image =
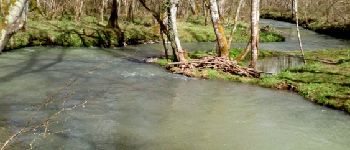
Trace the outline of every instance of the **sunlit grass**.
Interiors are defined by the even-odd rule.
[[[232,81],[236,81],[259,85],[264,87],[280,89],[288,89],[296,92],[308,99],[316,103],[330,107],[343,110],[350,112],[350,64],[349,60],[350,50],[346,49],[344,50],[327,50],[306,52],[306,59],[312,59],[308,61],[306,65],[298,67],[290,68],[275,75],[271,76],[262,76],[260,79],[243,77],[212,69],[196,70],[195,71],[194,77],[212,79],[216,79]],[[265,57],[284,55],[299,55],[299,52],[278,52],[262,50],[260,53]],[[215,55],[215,52],[200,51],[196,51],[188,55],[192,58],[199,58],[205,56]],[[232,49],[230,57],[233,57],[240,53],[242,49]],[[328,64],[317,61],[318,60],[330,60],[336,62],[341,62],[338,64]],[[161,65],[165,67],[165,64]]]

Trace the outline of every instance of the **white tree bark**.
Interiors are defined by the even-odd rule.
[[[305,59],[303,46],[300,33],[299,25],[298,10],[298,0],[293,0],[295,17],[296,21],[296,25],[298,38],[300,50],[301,51],[304,62],[305,63],[306,63],[306,59]]]
[[[210,0],[210,6],[211,18],[213,25],[214,31],[216,35],[217,41],[218,50],[217,51],[219,56],[222,57],[228,58],[229,56],[228,44],[227,41],[225,33],[220,21],[220,17],[217,2],[217,0]]]
[[[2,5],[3,9],[5,7],[7,7],[8,12],[4,14],[8,14],[6,17],[5,15],[3,19],[0,23],[0,54],[10,39],[13,34],[20,29],[24,27],[26,19],[26,15],[27,15],[26,11],[28,11],[28,0],[17,0],[13,2],[11,0],[6,6]]]
[[[222,17],[224,17],[225,9],[225,4],[226,0],[218,0],[219,5],[218,3],[219,15]]]
[[[251,16],[251,49],[252,53],[251,54],[251,58],[250,67],[256,69],[256,66],[258,58],[259,33],[259,17],[260,19],[259,6],[260,0],[252,0],[251,3],[252,3]]]
[[[177,58],[177,61],[184,62],[186,61],[184,53],[185,53],[181,45],[181,43],[178,35],[177,22],[177,10],[178,10],[177,6],[179,2],[179,0],[169,0],[170,2],[170,6],[168,10],[168,27],[170,39],[174,53]]]
[[[197,11],[196,0],[190,0],[190,4],[192,13],[195,15],[197,14]]]

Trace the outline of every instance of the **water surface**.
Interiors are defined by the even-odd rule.
[[[31,125],[37,125],[49,118],[46,133],[44,126],[18,136],[9,149],[67,149],[71,150],[90,149],[140,149],[144,150],[181,149],[274,150],[330,150],[344,150],[350,148],[350,117],[344,113],[315,105],[290,92],[272,90],[244,84],[220,81],[210,81],[193,79],[171,74],[156,66],[140,63],[140,59],[148,55],[154,55],[159,52],[137,47],[130,47],[125,49],[45,48],[26,48],[0,56],[0,143],[4,142],[9,136],[27,125],[28,120],[32,120]],[[64,108],[66,109],[57,115],[53,115]],[[42,103],[46,104],[39,108]]]

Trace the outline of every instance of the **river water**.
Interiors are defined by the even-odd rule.
[[[25,48],[9,53],[0,56],[0,143],[4,143],[12,135],[23,129],[21,134],[11,141],[8,149],[65,149],[69,150],[92,149],[140,149],[144,150],[183,149],[195,149],[280,150],[344,150],[350,148],[350,117],[345,113],[316,105],[291,92],[274,90],[233,82],[199,80],[171,74],[156,66],[142,63],[141,59],[147,56],[157,55],[160,51],[154,50],[158,45],[145,45],[117,49],[41,47]]]

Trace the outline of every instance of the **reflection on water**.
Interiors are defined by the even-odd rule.
[[[291,56],[281,56],[277,57],[268,57],[263,59],[259,59],[257,66],[257,68],[258,70],[268,74],[275,74],[280,72],[284,70],[292,67],[296,67],[302,65],[303,65],[303,59],[299,57]]]
[[[71,150],[90,149],[140,149],[144,150],[181,149],[201,149],[274,150],[288,149],[309,150],[342,150],[350,148],[350,117],[340,112],[315,105],[292,93],[267,89],[243,84],[201,80],[192,79],[168,73],[156,66],[140,63],[136,60],[145,53],[136,47],[129,51],[105,49],[75,49],[53,48],[28,48],[0,56],[0,143],[4,142],[9,136],[27,125],[28,120],[33,120],[32,124],[42,126],[19,136],[9,149],[67,149]],[[158,52],[148,50],[146,54],[152,54]],[[55,115],[64,108],[62,112]],[[36,109],[41,106],[40,110]]]

